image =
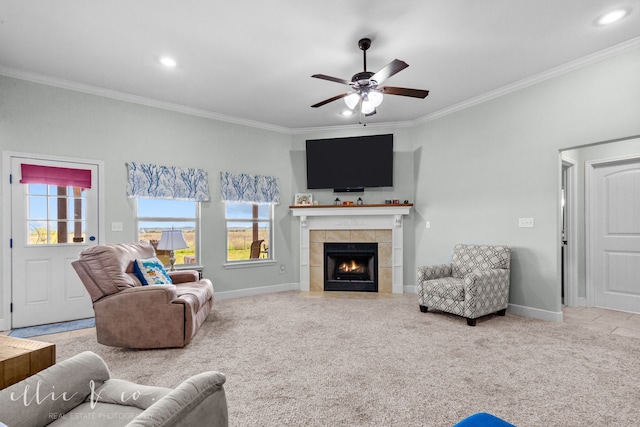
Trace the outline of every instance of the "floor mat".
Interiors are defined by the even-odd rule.
[[[35,326],[13,329],[9,334],[10,337],[26,338],[35,336],[51,334],[95,327],[95,318],[87,318],[72,321],[62,322]]]

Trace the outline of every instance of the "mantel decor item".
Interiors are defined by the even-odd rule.
[[[295,196],[295,205],[312,205],[313,203],[313,197],[311,193],[296,193]]]
[[[176,230],[172,228],[171,230],[164,230],[162,233],[161,238],[157,246],[158,250],[169,250],[170,271],[176,271],[174,266],[176,261],[175,254],[174,250],[180,249],[184,249],[189,247],[185,240],[181,230]]]

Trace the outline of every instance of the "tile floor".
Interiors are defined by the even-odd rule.
[[[563,316],[564,322],[578,324],[590,329],[623,336],[636,338],[640,339],[640,314],[612,310],[600,308],[574,307],[563,307]]]
[[[563,316],[564,322],[577,324],[589,329],[607,333],[617,335],[640,339],[640,314],[612,310],[600,308],[574,307],[563,307]],[[30,338],[30,339],[41,340],[45,341],[52,338],[63,339],[86,335],[95,334],[95,328],[85,329],[40,336]],[[302,294],[307,297],[322,298],[327,296],[322,293],[308,292]],[[348,294],[339,296],[333,295],[332,297],[348,298],[353,296]],[[11,331],[5,331],[0,333],[6,335]],[[394,296],[384,296],[388,298]]]

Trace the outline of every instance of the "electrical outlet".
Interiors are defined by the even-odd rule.
[[[279,272],[280,274],[284,274],[286,269],[285,265],[284,264],[280,264]]]
[[[534,226],[534,218],[519,218],[519,221],[518,226],[521,228],[533,228]]]
[[[121,222],[112,222],[111,226],[111,230],[114,232],[122,232],[123,230],[123,223]]]
[[[431,227],[430,221],[426,221],[425,223],[425,227],[426,229],[430,229]]]

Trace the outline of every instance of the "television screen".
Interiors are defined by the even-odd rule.
[[[306,140],[307,180],[307,189],[333,189],[337,191],[360,191],[365,188],[376,187],[391,187],[393,183],[393,134],[384,135],[310,140]]]

